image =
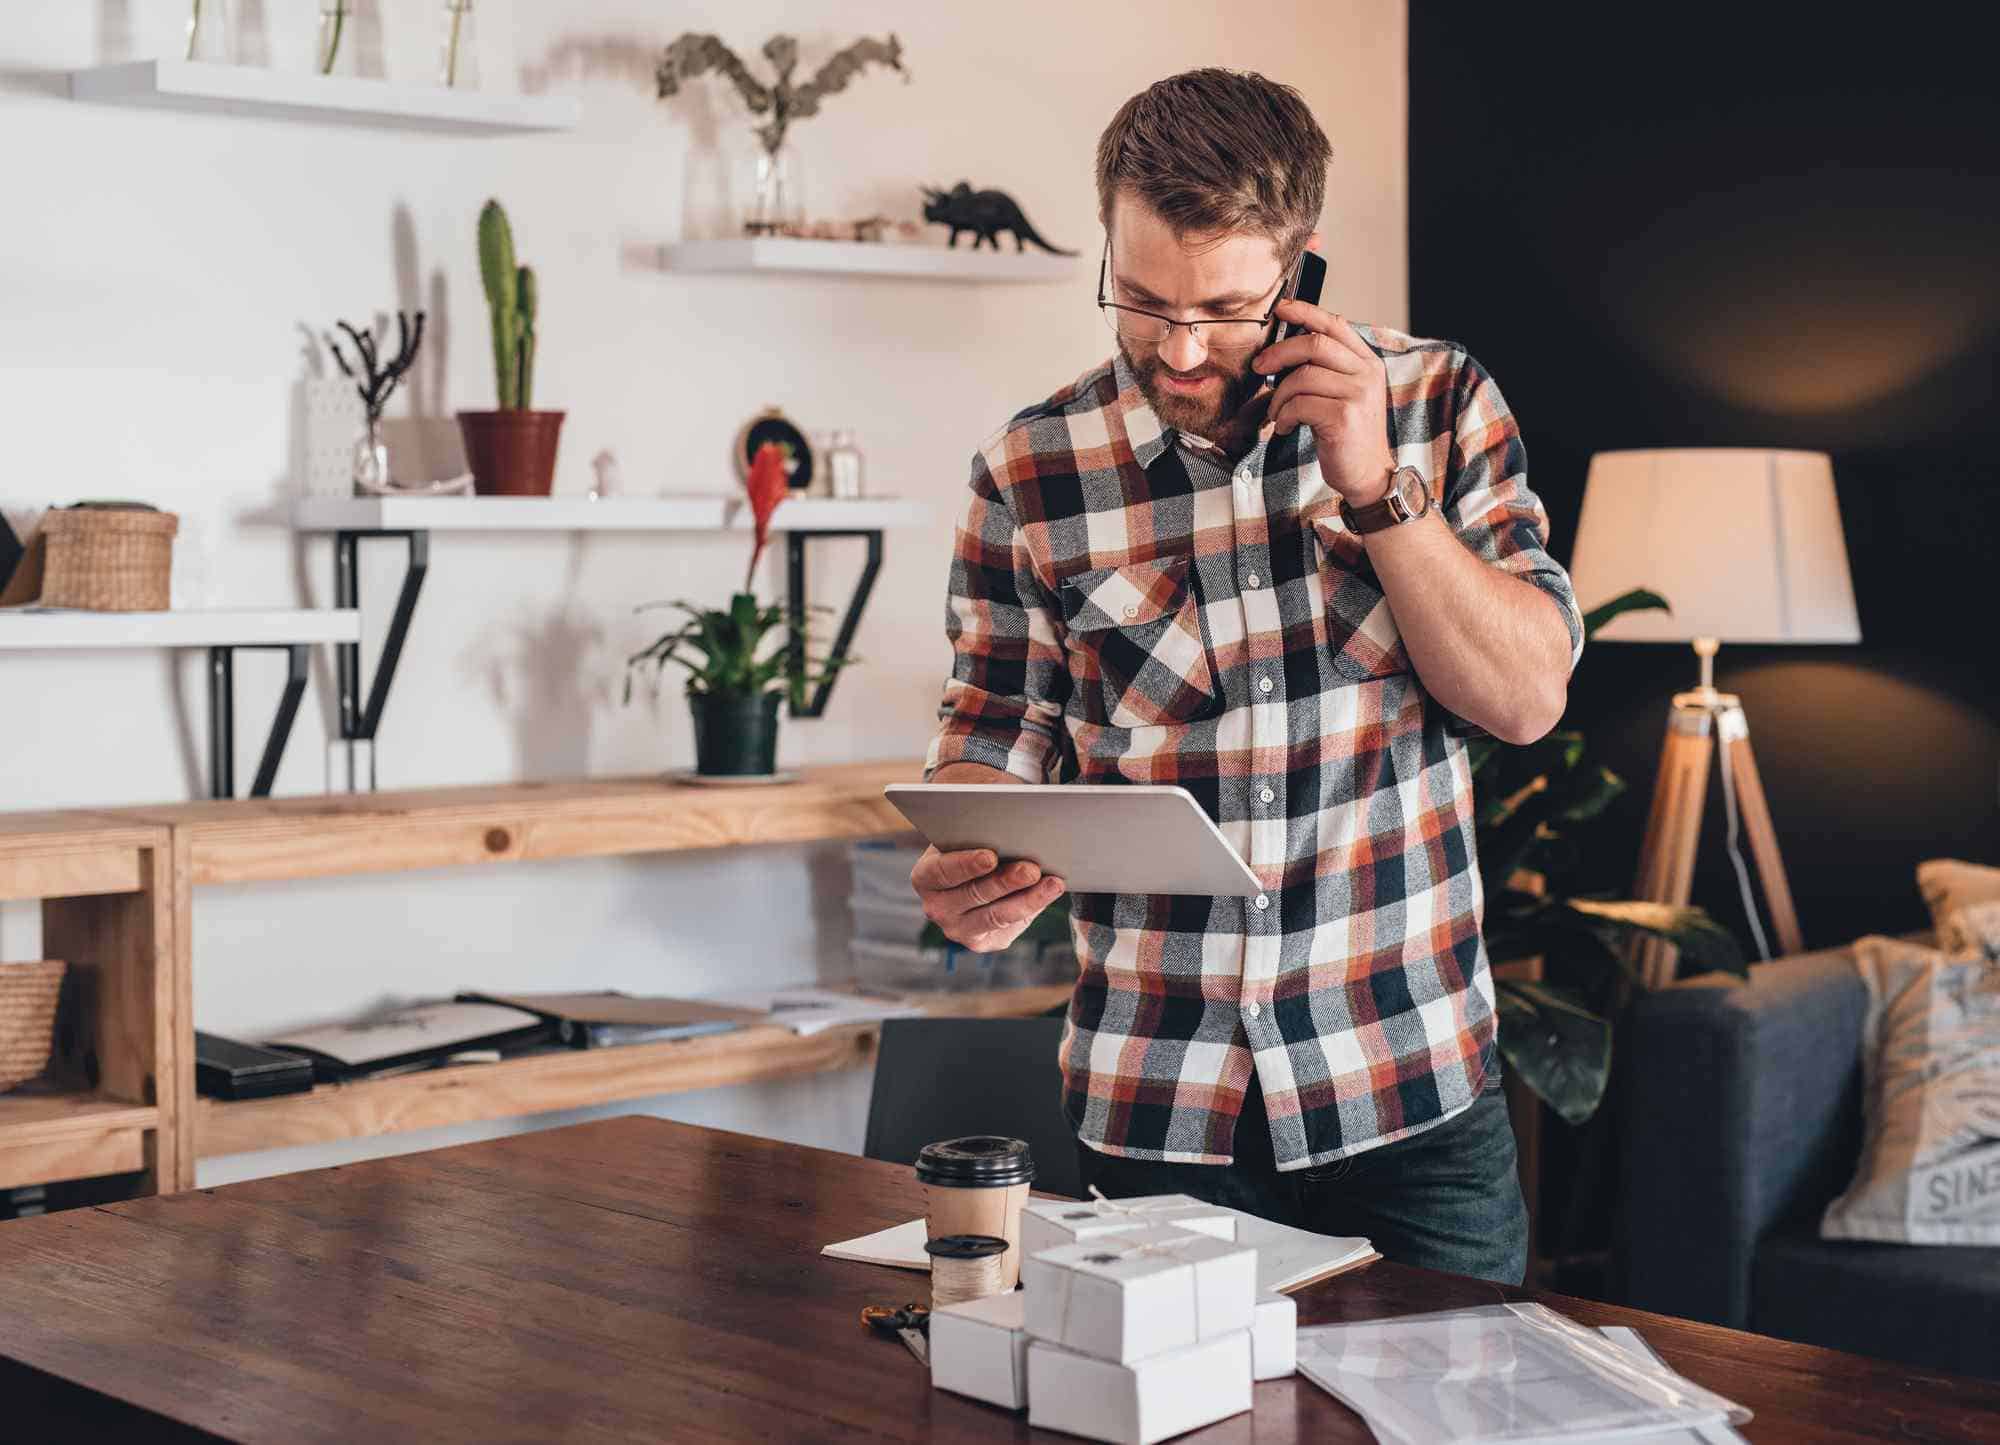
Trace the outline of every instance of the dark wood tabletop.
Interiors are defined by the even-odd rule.
[[[929,1388],[927,1374],[898,1342],[870,1336],[857,1321],[861,1306],[926,1296],[917,1274],[822,1258],[819,1247],[919,1215],[921,1190],[905,1167],[637,1116],[0,1225],[0,1437],[33,1419],[37,1435],[296,1440],[1024,1439],[1025,1418]],[[2000,1440],[2000,1386],[1662,1317],[1383,1263],[1300,1292],[1301,1324],[1536,1298],[1587,1324],[1631,1323],[1677,1370],[1755,1410],[1753,1441]],[[1358,1417],[1299,1377],[1256,1386],[1256,1409],[1194,1437],[1206,1441],[1368,1441]]]

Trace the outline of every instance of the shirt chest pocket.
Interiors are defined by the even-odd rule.
[[[1200,609],[1187,557],[1179,556],[1080,573],[1065,580],[1059,593],[1069,637],[1069,659],[1075,695],[1089,721],[1125,728],[1193,722],[1219,714],[1222,703],[1209,653],[1202,636]]]
[[[1310,523],[1312,558],[1321,595],[1319,611],[1324,621],[1332,666],[1341,677],[1351,681],[1362,681],[1411,672],[1411,665],[1387,599],[1364,555],[1362,543],[1334,518],[1315,519]]]

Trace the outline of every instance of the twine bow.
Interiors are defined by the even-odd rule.
[[[1141,1242],[1125,1237],[1114,1236],[1093,1247],[1093,1252],[1081,1258],[1080,1263],[1101,1265],[1151,1257],[1163,1257],[1201,1241],[1205,1237],[1184,1231],[1180,1237]],[[1062,1300],[1059,1312],[1058,1337],[1065,1345],[1070,1343],[1070,1307],[1075,1295],[1074,1281],[1065,1269],[1058,1276],[1062,1282]],[[1195,1279],[1195,1272],[1191,1267],[1188,1272],[1189,1304],[1193,1318],[1196,1341],[1204,1338],[1200,1307],[1200,1290]]]
[[[1090,1185],[1089,1192],[1095,1201],[1093,1207],[1099,1215],[1117,1214],[1138,1215],[1184,1209],[1186,1205],[1174,1202],[1171,1197],[1132,1202],[1111,1200],[1104,1195],[1097,1185]]]

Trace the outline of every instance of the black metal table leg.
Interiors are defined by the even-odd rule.
[[[286,651],[288,658],[287,675],[249,796],[269,796],[295,720],[299,704],[309,680],[309,643],[231,644],[209,648],[209,704],[210,714],[209,755],[211,797],[223,799],[234,798],[234,652],[240,648]]]
[[[288,672],[279,703],[251,791],[251,797],[269,797],[308,679],[308,645],[301,643],[287,644]]]
[[[209,725],[209,764],[211,797],[225,799],[234,797],[233,766],[234,758],[233,647],[215,646],[209,649],[208,685]]]
[[[428,566],[429,532],[421,530],[341,531],[335,535],[335,595],[337,608],[359,608],[359,543],[368,538],[402,538],[406,544],[406,570],[364,704],[359,642],[338,644],[337,667],[341,737],[349,743],[375,740]]]
[[[794,627],[789,644],[789,670],[792,684],[790,713],[795,717],[814,718],[822,716],[882,565],[884,533],[879,529],[840,529],[787,532],[788,586],[787,615]],[[804,629],[807,616],[806,543],[816,538],[861,537],[868,542],[867,559],[825,662],[827,673],[808,702],[805,698],[806,656]]]

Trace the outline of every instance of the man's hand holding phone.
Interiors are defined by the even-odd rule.
[[[971,850],[942,853],[932,846],[922,854],[912,872],[911,883],[923,901],[925,913],[953,941],[976,952],[999,952],[1014,943],[1037,916],[1064,892],[1062,879],[1044,876],[1032,862],[1015,861],[1003,866],[991,850]]]

